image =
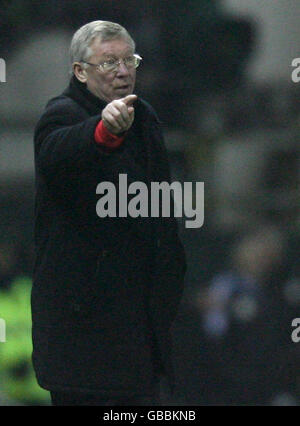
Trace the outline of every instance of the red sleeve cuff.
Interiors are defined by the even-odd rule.
[[[104,125],[102,119],[98,124],[95,130],[94,137],[95,137],[95,141],[98,145],[106,148],[110,150],[113,150],[119,147],[122,143],[125,137],[125,135],[120,136],[110,133]]]

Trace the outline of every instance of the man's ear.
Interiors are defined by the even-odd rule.
[[[83,67],[81,63],[77,62],[76,62],[72,64],[74,74],[80,82],[85,83],[86,83],[87,80],[87,76],[86,71]]]

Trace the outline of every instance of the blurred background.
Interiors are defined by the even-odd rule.
[[[34,127],[48,99],[62,92],[69,80],[68,48],[73,33],[83,24],[98,19],[114,21],[126,27],[137,43],[137,52],[145,59],[138,71],[137,94],[151,103],[163,121],[173,180],[205,182],[205,221],[201,229],[186,229],[182,219],[180,225],[188,261],[185,292],[177,319],[173,328],[176,393],[171,397],[162,385],[164,404],[193,405],[300,405],[300,344],[291,342],[292,320],[300,316],[300,193],[300,84],[292,81],[292,60],[300,56],[300,3],[296,0],[277,0],[276,4],[267,0],[147,0],[142,2],[135,0],[50,0],[43,2],[36,0],[1,0],[0,5],[0,57],[6,60],[6,82],[0,82],[0,315],[6,322],[7,343],[0,343],[0,405],[49,405],[49,394],[37,386],[31,366],[30,301],[31,275],[34,256],[33,240],[34,180],[32,136]]]

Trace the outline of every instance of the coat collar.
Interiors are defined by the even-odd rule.
[[[89,91],[85,83],[80,82],[75,75],[72,75],[68,88],[62,94],[71,98],[76,102],[87,110],[90,115],[97,115],[104,109],[107,104],[107,102],[99,98]],[[146,117],[144,114],[147,114],[146,110],[147,110],[142,100],[139,97],[134,104],[137,116],[143,117],[141,121],[144,122]]]
[[[85,108],[91,115],[99,114],[100,111],[104,109],[107,103],[99,98],[89,91],[85,83],[80,82],[74,74],[70,81],[68,88],[64,91],[63,95],[70,97]]]

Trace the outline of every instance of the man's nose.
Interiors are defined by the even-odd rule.
[[[122,59],[121,61],[120,59],[117,70],[117,75],[127,75],[129,74],[129,70],[128,69]]]

